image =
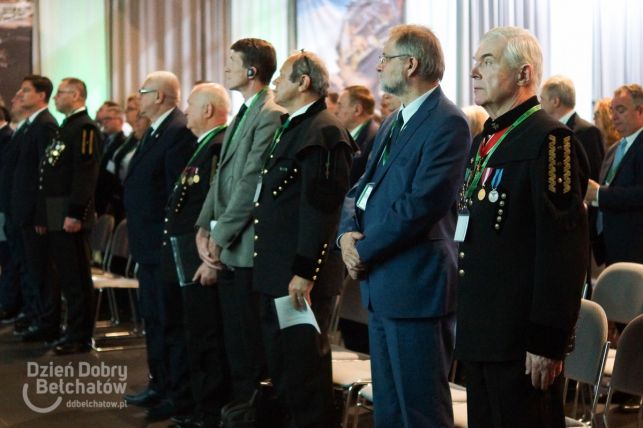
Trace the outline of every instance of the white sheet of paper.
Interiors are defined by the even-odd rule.
[[[116,166],[114,161],[113,160],[109,160],[106,166],[106,170],[111,173],[114,174],[116,174]]]
[[[313,312],[307,301],[306,304],[306,310],[300,311],[294,308],[290,299],[290,295],[274,299],[274,301],[277,313],[280,329],[284,329],[291,326],[302,324],[311,324],[320,334],[320,330]]]
[[[466,235],[469,219],[469,213],[465,214],[460,214],[458,215],[456,228],[454,236],[454,242],[464,242]]]

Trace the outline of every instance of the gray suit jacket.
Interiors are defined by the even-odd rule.
[[[269,145],[276,130],[280,125],[280,116],[286,111],[274,103],[272,92],[267,90],[258,95],[257,99],[245,113],[245,118],[237,129],[235,141],[230,144],[232,127],[227,127],[220,161],[196,225],[210,231],[210,220],[218,221],[211,234],[215,242],[222,247],[221,260],[226,265],[237,267],[253,267],[254,228],[250,218],[254,205],[253,199],[268,145]]]

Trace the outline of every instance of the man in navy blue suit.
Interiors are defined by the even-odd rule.
[[[185,337],[178,331],[164,332],[165,316],[176,316],[170,290],[164,289],[165,284],[158,276],[161,253],[166,202],[175,184],[195,147],[196,138],[187,127],[185,114],[178,109],[180,97],[180,86],[177,77],[172,72],[158,71],[148,75],[139,91],[141,114],[150,119],[151,125],[140,142],[130,163],[124,185],[124,201],[128,222],[128,235],[131,254],[138,267],[141,315],[145,323],[148,364],[151,376],[150,386],[140,393],[124,397],[129,404],[149,407],[148,419],[161,420],[180,413],[189,413],[191,409],[175,408],[175,404],[185,398],[176,396],[186,389],[181,387],[187,376],[187,363]]]
[[[619,87],[614,94],[611,107],[614,125],[623,138],[609,150],[602,165],[599,183],[589,179],[586,201],[599,209],[601,214],[597,220],[600,250],[594,252],[598,263],[603,261],[608,265],[618,262],[626,262],[643,263],[643,191],[643,102],[643,90],[637,83]]]
[[[347,199],[341,221],[339,242],[345,264],[353,278],[360,278],[363,304],[368,308],[376,427],[451,427],[453,422],[448,376],[453,348],[457,246],[453,240],[456,221],[456,200],[470,144],[469,129],[465,118],[458,108],[444,96],[439,86],[444,70],[444,59],[439,41],[428,28],[412,25],[400,25],[392,29],[381,56],[378,69],[383,90],[400,97],[403,107],[389,116],[380,129],[364,174],[347,196],[356,200],[351,204]]]

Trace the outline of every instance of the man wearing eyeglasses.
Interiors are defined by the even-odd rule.
[[[390,114],[380,128],[364,173],[347,197],[340,227],[339,241],[344,261],[351,277],[361,280],[362,302],[369,312],[369,333],[376,427],[451,427],[453,422],[448,376],[453,350],[457,245],[453,240],[456,222],[456,202],[470,142],[469,128],[462,113],[443,93],[439,84],[444,72],[444,60],[439,40],[427,27],[402,24],[393,28],[383,50],[378,68],[382,89],[402,100],[402,108]]]
[[[151,125],[141,140],[130,163],[124,183],[124,200],[128,223],[128,235],[131,255],[138,266],[137,276],[139,280],[139,304],[146,331],[147,357],[151,380],[147,388],[138,394],[128,394],[124,398],[130,404],[149,408],[147,415],[149,420],[162,420],[181,413],[187,413],[192,410],[178,407],[187,374],[187,363],[185,339],[181,331],[163,332],[164,317],[171,312],[172,302],[168,300],[168,290],[164,289],[157,272],[161,258],[165,206],[174,185],[196,146],[196,138],[187,127],[186,115],[178,109],[180,98],[180,85],[177,77],[169,71],[156,71],[148,75],[139,91],[141,114],[151,120]]]

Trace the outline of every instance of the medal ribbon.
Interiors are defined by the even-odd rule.
[[[198,145],[198,146],[194,153],[191,157],[184,171],[188,169],[189,165],[196,159],[198,155],[207,144],[211,141],[213,137],[217,135],[226,125],[220,125],[212,130]],[[176,185],[180,183],[181,176],[184,174],[181,174],[177,180]]]
[[[497,169],[491,183],[492,189],[496,189],[500,183],[502,178],[503,173],[503,169],[501,168]]]
[[[483,171],[482,180],[481,184],[483,188],[484,187],[488,179],[492,172],[493,172],[494,168],[485,168]]]
[[[501,144],[509,133],[534,113],[542,108],[539,104],[534,106],[520,116],[507,130],[489,150],[484,155],[480,152],[483,150],[482,146],[476,155],[475,165],[480,167],[475,169],[476,171],[472,180],[467,187],[465,193],[465,199],[469,199],[473,193],[479,182],[489,160],[497,149]]]

